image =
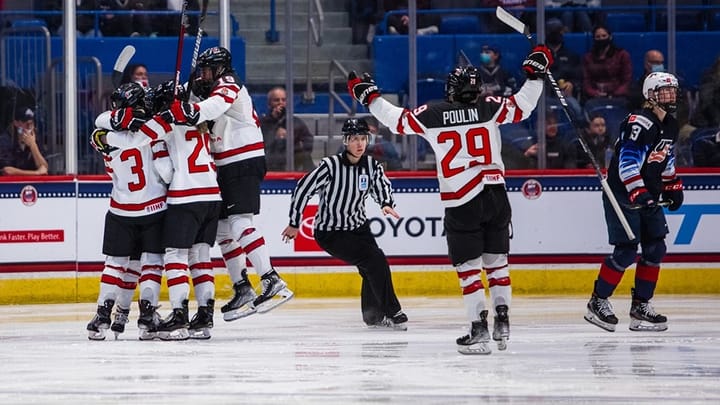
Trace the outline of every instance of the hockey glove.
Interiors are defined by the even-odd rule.
[[[674,211],[678,210],[683,203],[684,198],[683,185],[682,180],[678,178],[670,182],[664,184],[662,194],[662,199],[672,201],[668,207],[669,211]]]
[[[532,50],[522,64],[522,68],[528,78],[532,80],[545,77],[544,76],[552,65],[554,61],[551,51],[546,45],[537,45]]]
[[[107,144],[106,137],[108,131],[105,129],[98,128],[93,131],[90,138],[90,142],[94,149],[102,154],[109,155],[109,153],[117,149],[116,147],[113,147]]]
[[[177,124],[191,126],[195,126],[198,122],[200,117],[199,108],[197,104],[179,101],[180,100],[175,100],[171,105],[169,111],[172,117],[172,121],[169,121]]]
[[[650,194],[646,188],[642,187],[639,187],[632,190],[629,195],[629,199],[632,204],[641,208],[652,207],[656,204],[654,197]]]
[[[381,94],[374,80],[370,74],[364,73],[362,78],[358,77],[355,71],[351,71],[348,76],[347,84],[350,95],[356,100],[362,104],[367,108],[373,100],[381,95]]]
[[[126,131],[124,130],[136,131],[146,122],[144,109],[135,108],[131,107],[127,107],[111,111],[110,122],[111,128],[116,131]]]

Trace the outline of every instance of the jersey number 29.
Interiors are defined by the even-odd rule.
[[[489,137],[489,132],[487,128],[481,127],[470,128],[464,135],[456,131],[443,131],[438,136],[438,143],[450,143],[448,153],[441,159],[441,169],[445,179],[458,174],[471,167],[478,165],[486,165],[492,163],[492,154]],[[453,167],[451,165],[457,156],[464,148],[469,155],[476,159],[470,161],[467,167],[463,165]]]

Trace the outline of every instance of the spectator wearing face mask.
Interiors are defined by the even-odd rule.
[[[517,83],[515,78],[506,70],[500,66],[501,54],[500,49],[496,46],[492,45],[483,45],[480,57],[481,64],[477,69],[482,80],[481,93],[484,96],[490,95],[495,96],[502,96],[506,97],[514,94],[517,90]]]
[[[664,56],[662,52],[655,49],[651,49],[646,52],[644,58],[644,68],[643,75],[636,81],[632,85],[629,92],[628,101],[628,105],[627,103],[628,110],[633,111],[641,108],[645,99],[642,94],[642,86],[645,79],[651,72],[665,72],[664,60]]]
[[[632,81],[632,64],[630,55],[628,51],[613,44],[612,35],[608,28],[603,26],[597,26],[593,31],[593,45],[591,50],[585,54],[582,61],[583,73],[583,90],[586,100],[597,98],[625,98],[629,95],[629,91]]]

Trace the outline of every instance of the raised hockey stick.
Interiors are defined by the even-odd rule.
[[[187,12],[187,8],[188,0],[183,0],[181,12],[180,25],[178,40],[176,60],[175,70],[174,87],[174,98],[177,98],[178,94],[178,86],[180,83],[180,76],[182,57],[184,38],[186,30]]]
[[[196,37],[192,56],[191,67],[190,72],[194,72],[199,54],[200,45],[203,32],[202,27],[204,21],[207,14],[207,11],[209,0],[203,0],[201,8],[201,13],[198,22],[198,28]]]
[[[126,45],[121,51],[116,60],[113,68],[112,79],[112,83],[115,88],[119,87],[122,77],[123,73],[129,62],[134,55],[136,51],[134,45]]]
[[[635,236],[619,204],[601,171],[600,167],[591,151],[579,132],[576,124],[569,111],[567,102],[552,74],[549,68],[546,75],[549,82],[560,102],[565,115],[575,128],[577,138],[584,152],[589,158],[593,166],[600,181],[601,186],[611,204],[629,239],[634,240]],[[533,47],[535,42],[526,25],[501,7],[496,7],[496,15],[498,19],[516,31],[525,36]]]

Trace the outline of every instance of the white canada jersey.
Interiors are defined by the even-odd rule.
[[[252,100],[246,87],[242,85],[235,75],[231,74],[223,76],[216,81],[208,98],[197,103],[200,114],[199,122],[208,121],[214,121],[212,128],[211,148],[216,164],[220,166],[264,155],[264,144],[258,116],[254,108]]]
[[[172,172],[172,167],[165,142],[160,140],[137,148],[117,149],[107,155],[103,155],[106,172],[111,176],[113,186],[111,196],[109,212],[124,217],[140,217],[166,210],[166,203],[167,187],[162,177],[169,181],[168,173]],[[165,175],[161,175],[162,170]]]
[[[433,149],[436,157],[441,201],[445,207],[455,207],[464,204],[481,192],[486,184],[504,184],[504,165],[501,155],[501,137],[498,125],[509,123],[515,123],[528,118],[536,106],[543,89],[543,80],[528,80],[516,94],[506,97],[489,96],[475,104],[464,104],[439,101],[420,106],[412,111],[397,107],[380,97],[376,98],[369,106],[370,112],[393,132],[399,134],[417,134],[427,140]]]

